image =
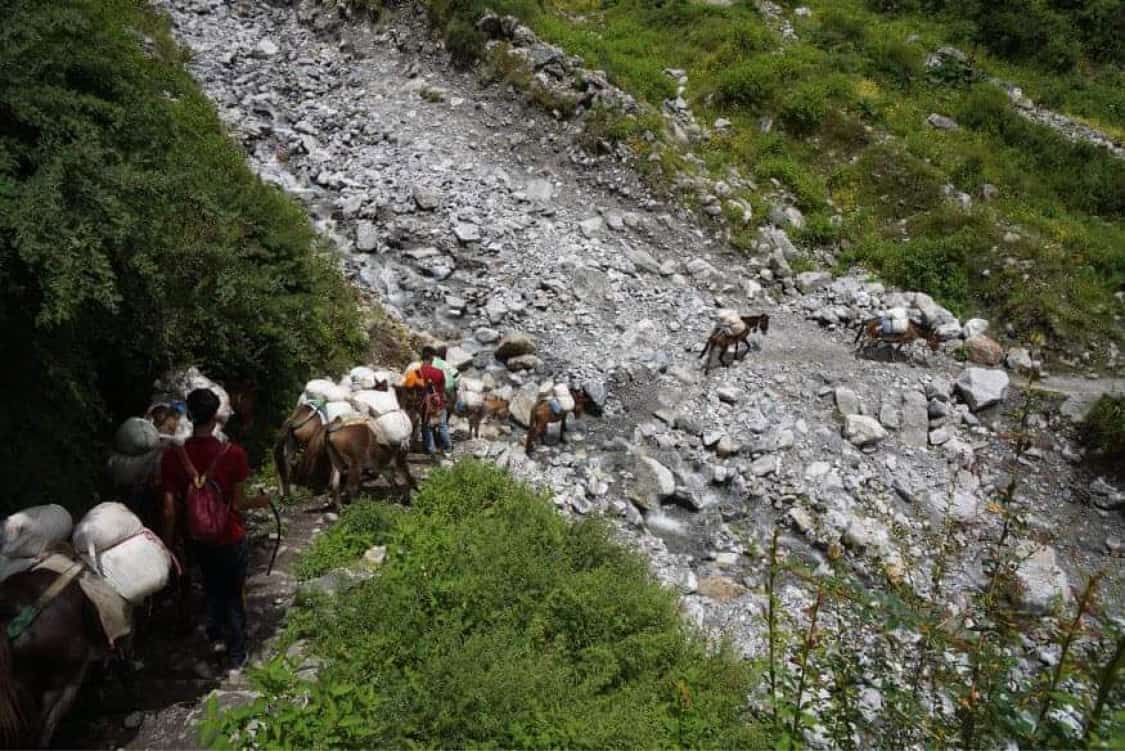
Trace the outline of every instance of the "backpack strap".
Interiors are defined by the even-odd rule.
[[[198,488],[203,487],[212,477],[213,472],[219,462],[226,454],[230,447],[230,444],[225,444],[213,460],[203,475],[200,475],[191,460],[186,450],[185,446],[181,445],[176,447],[178,455],[179,455],[184,468],[193,484]]]

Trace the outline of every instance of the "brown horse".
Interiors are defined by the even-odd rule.
[[[37,570],[15,574],[0,584],[0,748],[48,747],[60,720],[72,708],[90,664],[107,655],[106,639],[94,607],[82,593],[76,581],[71,581],[54,599],[50,600],[27,629],[13,640],[9,640],[7,632],[9,625],[25,607],[33,606],[59,575],[51,571]]]
[[[466,418],[469,422],[471,438],[479,437],[479,429],[483,420],[487,418],[502,421],[507,421],[510,414],[508,401],[496,396],[487,395],[480,406],[474,407],[466,407],[459,404],[455,409],[455,413]]]
[[[932,351],[936,352],[940,349],[941,341],[935,330],[926,325],[908,321],[906,330],[901,333],[885,333],[883,329],[883,320],[879,317],[875,317],[866,320],[860,324],[854,342],[857,352],[879,344],[889,344],[893,346],[892,353],[892,361],[904,345],[910,344],[919,339],[926,341]]]
[[[321,416],[313,406],[306,404],[298,406],[283,425],[274,447],[275,468],[278,474],[282,499],[288,497],[291,483],[307,488],[315,492],[322,492],[328,488],[331,476],[331,465],[325,449],[326,434]]]
[[[739,316],[744,326],[742,332],[734,333],[725,331],[723,326],[716,326],[709,336],[699,357],[706,358],[705,365],[705,373],[709,373],[711,366],[710,354],[713,350],[719,352],[718,361],[725,367],[738,359],[739,345],[744,343],[747,354],[750,350],[749,337],[755,331],[759,331],[764,335],[768,334],[769,324],[769,318],[768,314],[747,316]],[[735,347],[731,363],[726,363],[722,360],[731,346]]]
[[[341,508],[341,478],[346,477],[345,493],[350,500],[358,493],[364,471],[369,470],[378,475],[386,471],[391,485],[397,486],[395,469],[400,470],[406,479],[404,495],[408,501],[410,490],[416,486],[408,467],[409,439],[398,446],[388,446],[378,442],[372,421],[368,418],[362,421],[346,422],[338,419],[325,429],[327,436],[325,445],[332,469],[329,484],[337,511]]]
[[[532,452],[536,441],[542,443],[550,423],[560,422],[560,443],[566,443],[565,432],[568,412],[554,413],[550,406],[551,397],[540,399],[532,409],[530,423],[525,444],[525,451],[529,456]],[[572,389],[571,392],[575,402],[574,414],[576,418],[588,412],[594,416],[600,416],[602,410],[584,389]]]

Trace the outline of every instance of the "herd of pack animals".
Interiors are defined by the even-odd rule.
[[[48,747],[60,721],[72,706],[90,665],[106,661],[123,680],[128,676],[127,661],[120,659],[133,645],[123,645],[109,655],[96,612],[77,586],[55,593],[31,626],[15,641],[0,635],[0,747]],[[403,496],[406,504],[415,485],[407,460],[412,445],[417,445],[419,427],[429,418],[424,387],[382,386],[395,389],[399,405],[409,414],[415,432],[410,441],[395,447],[381,445],[364,422],[336,422],[326,425],[313,405],[301,405],[284,421],[273,452],[283,498],[295,484],[317,493],[331,492],[334,506],[339,509],[342,497],[355,498],[365,478],[387,473],[392,487],[397,486],[396,471],[404,477]],[[751,333],[768,334],[769,315],[739,316],[742,326],[717,325],[707,338],[699,358],[706,358],[704,373],[711,371],[713,354],[724,368],[749,354]],[[20,610],[40,601],[51,588],[57,575],[39,569],[13,575],[0,584],[0,623],[10,622]],[[856,353],[878,344],[892,345],[895,352],[921,338],[936,352],[941,343],[934,329],[912,321],[902,333],[888,333],[877,317],[861,322],[855,339]],[[559,442],[565,442],[568,413],[553,410],[547,397],[534,404],[524,446],[529,455],[543,442],[550,424],[559,423]],[[477,436],[483,420],[508,421],[510,403],[494,395],[486,395],[481,406],[459,412],[469,423],[471,436]],[[229,388],[232,410],[243,434],[252,424],[256,393],[253,384],[241,383]],[[180,624],[190,628],[190,581],[186,566],[174,584]],[[158,532],[170,550],[182,550],[183,534],[174,521],[145,519],[145,523]],[[601,409],[584,389],[575,388],[573,416],[600,415]],[[164,432],[178,416],[163,406],[151,409],[146,417]],[[133,617],[141,618],[152,610],[152,600]]]

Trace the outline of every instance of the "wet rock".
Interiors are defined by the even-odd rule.
[[[512,357],[533,354],[537,351],[536,341],[529,335],[518,332],[514,332],[503,337],[500,341],[495,352],[495,357],[499,360],[504,361]]]
[[[1006,397],[1009,384],[1008,374],[1001,370],[993,370],[982,368],[971,367],[965,369],[959,377],[955,386],[957,392],[974,413],[1000,402]]]
[[[675,493],[676,485],[673,473],[665,466],[653,458],[641,456],[637,458],[634,470],[635,477],[631,491],[631,498],[641,507],[647,509],[654,509],[661,500],[671,497]]]
[[[974,363],[989,366],[998,366],[1004,359],[1003,348],[996,341],[985,335],[981,334],[966,339],[964,347],[968,360]]]
[[[874,418],[862,415],[853,414],[845,416],[844,435],[852,444],[861,447],[875,444],[886,438],[887,432]]]

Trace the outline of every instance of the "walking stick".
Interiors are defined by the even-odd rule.
[[[267,568],[267,577],[271,574],[280,548],[282,532],[282,524],[280,511],[271,498],[269,502],[274,515],[277,527],[277,536],[269,564]]]

